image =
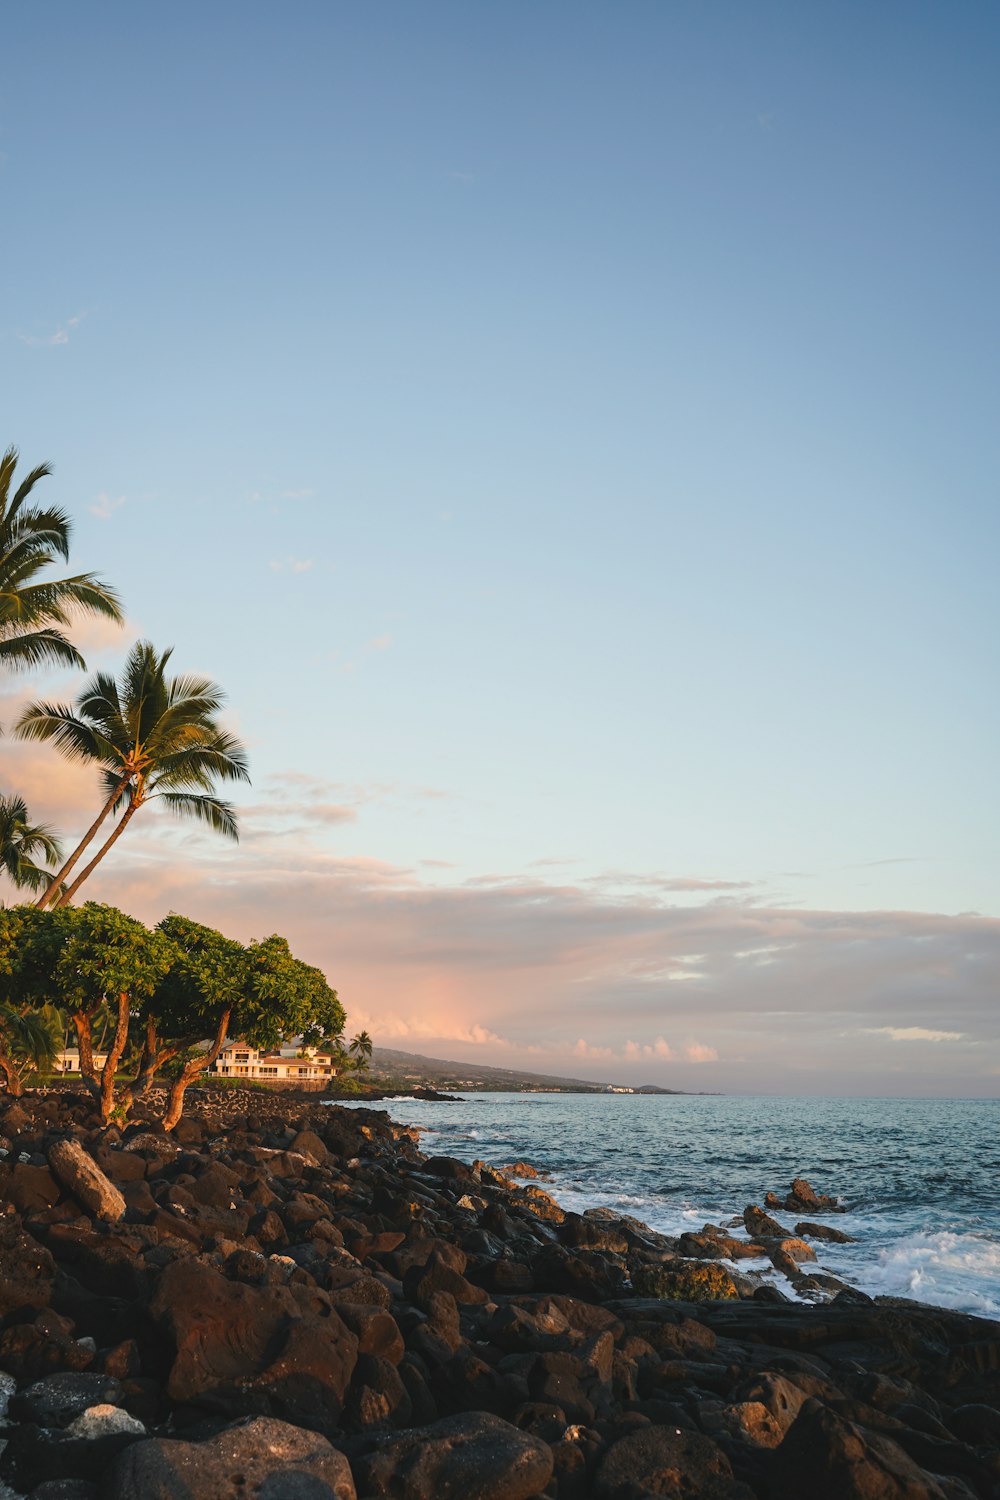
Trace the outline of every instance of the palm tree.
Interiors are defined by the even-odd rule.
[[[354,1037],[349,1045],[349,1051],[355,1059],[355,1065],[358,1070],[364,1070],[368,1067],[373,1051],[373,1042],[367,1030],[363,1030]]]
[[[49,827],[29,824],[26,804],[20,796],[13,795],[9,797],[0,795],[0,869],[16,887],[37,891],[48,886],[53,877],[53,869],[35,863],[37,857],[42,857],[46,866],[57,866],[62,857],[62,845]]]
[[[36,1069],[41,1070],[50,1068],[59,1048],[58,1038],[51,1017],[33,1011],[26,1006],[21,1008],[6,1003],[0,1005],[0,1070],[5,1080],[8,1092],[15,1097],[23,1095],[25,1075]]]
[[[0,665],[12,670],[51,663],[83,667],[87,664],[60,628],[69,624],[74,614],[82,611],[122,622],[122,613],[116,593],[94,575],[87,573],[59,579],[39,579],[39,575],[58,559],[68,559],[71,523],[65,511],[55,507],[41,508],[27,503],[35,483],[52,472],[46,463],[31,470],[10,497],[19,453],[12,447],[0,459]]]
[[[109,673],[95,673],[77,700],[76,707],[39,703],[27,707],[15,728],[19,738],[51,742],[68,757],[99,766],[105,799],[96,819],[39,898],[37,906],[66,905],[122,833],[139,808],[157,797],[176,815],[194,817],[228,838],[239,838],[234,808],[213,794],[218,780],[249,781],[244,747],[234,736],[220,728],[215,718],[225,698],[220,689],[209,679],[191,676],[168,677],[166,669],[173,650],[159,653],[145,640],[132,647],[119,684]],[[116,826],[92,860],[60,896],[59,889],[110,813],[121,813]]]

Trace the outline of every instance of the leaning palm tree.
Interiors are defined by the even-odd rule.
[[[62,857],[61,844],[51,829],[45,825],[30,824],[26,804],[20,796],[0,796],[0,869],[16,887],[37,891],[48,886]],[[44,864],[35,863],[38,858],[44,859]]]
[[[36,904],[40,907],[67,904],[119,837],[140,808],[157,797],[174,814],[196,818],[226,837],[238,839],[237,819],[233,808],[213,794],[217,781],[249,781],[244,746],[218,725],[216,717],[225,697],[211,680],[192,676],[168,677],[166,668],[173,651],[157,652],[149,642],[138,642],[130,652],[119,684],[109,673],[96,673],[84,688],[75,706],[38,703],[27,707],[15,728],[19,738],[52,742],[65,756],[100,767],[104,798],[101,810],[74,851],[52,878]],[[88,864],[60,895],[60,889],[109,815],[119,814],[117,824]]]
[[[17,450],[10,447],[0,460],[0,664],[10,670],[48,664],[85,667],[85,661],[63,631],[77,612],[92,613],[121,623],[122,613],[117,595],[91,572],[58,579],[39,576],[58,559],[68,559],[71,525],[68,515],[58,507],[41,507],[27,503],[35,484],[52,471],[46,463],[33,468],[11,494],[18,457]]]

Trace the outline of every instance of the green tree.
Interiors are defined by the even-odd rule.
[[[30,824],[27,806],[20,796],[0,796],[0,868],[15,886],[36,891],[49,885],[54,873],[52,866],[57,866],[63,856],[59,840],[48,826]],[[40,856],[44,864],[36,863]]]
[[[10,1093],[19,1097],[23,1091],[25,1073],[32,1067],[42,1068],[51,1065],[62,1039],[56,1033],[46,1012],[53,993],[52,970],[55,950],[52,940],[52,918],[30,906],[0,907],[0,1068]]]
[[[55,561],[68,559],[72,524],[67,514],[58,507],[41,507],[29,502],[36,482],[52,473],[48,464],[38,465],[13,489],[18,453],[12,446],[0,459],[0,665],[12,670],[50,664],[86,667],[83,658],[64,632],[76,613],[89,613],[120,622],[123,616],[116,593],[91,572],[60,578],[42,576]]]
[[[213,794],[218,781],[249,781],[244,746],[218,724],[216,717],[225,698],[218,687],[204,677],[166,675],[171,650],[158,654],[149,642],[139,642],[131,650],[119,684],[111,675],[97,672],[84,688],[74,707],[37,702],[25,709],[15,731],[22,738],[53,743],[65,756],[100,767],[104,798],[100,812],[76,848],[48,884],[37,905],[67,905],[140,808],[157,797],[176,815],[197,818],[228,838],[239,838],[234,808]],[[121,813],[113,831],[79,875],[59,894],[64,883],[110,813]]]
[[[373,1052],[373,1043],[370,1035],[367,1030],[363,1030],[350,1041],[349,1052],[354,1060],[354,1064],[358,1071],[364,1071],[368,1068]]]
[[[134,1090],[137,1095],[146,1091],[159,1069],[198,1048],[190,1057],[186,1057],[173,1083],[167,1115],[170,1129],[180,1117],[185,1089],[215,1061],[228,1036],[233,1012],[239,1003],[247,983],[249,959],[247,950],[238,942],[188,918],[172,914],[160,922],[158,929],[170,942],[177,957],[143,1007],[144,1043]]]
[[[81,907],[46,913],[52,924],[51,946],[56,950],[50,983],[59,1001],[69,1011],[77,1033],[81,1073],[99,1103],[103,1121],[109,1120],[116,1106],[115,1087],[117,1069],[126,1048],[131,1017],[151,997],[178,956],[175,946],[162,931],[150,931],[144,924],[113,907],[90,902]],[[98,1071],[94,1057],[93,1028],[105,1004],[115,1007],[115,1027],[102,1068]],[[120,1102],[126,1107],[130,1099],[126,1094]]]
[[[214,1063],[230,1034],[261,1050],[275,1047],[300,1034],[305,1046],[317,1046],[343,1031],[344,1011],[322,972],[293,958],[286,940],[275,935],[244,948],[214,931],[184,918],[170,915],[159,926],[182,955],[162,981],[146,1008],[148,1057],[143,1064],[144,1076],[186,1051],[196,1042],[208,1038],[208,1045],[187,1059],[172,1083],[163,1120],[164,1127],[171,1130],[181,1117],[186,1089]]]

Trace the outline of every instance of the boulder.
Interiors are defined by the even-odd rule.
[[[356,1500],[356,1492],[347,1458],[323,1437],[276,1420],[258,1416],[199,1443],[160,1438],[136,1443],[117,1460],[106,1482],[106,1500],[250,1500],[342,1500]]]
[[[638,1296],[695,1302],[736,1299],[739,1295],[737,1285],[728,1271],[718,1264],[674,1260],[655,1265],[641,1265],[632,1270],[632,1284]]]
[[[803,1220],[795,1225],[795,1235],[800,1237],[805,1236],[839,1244],[854,1243],[855,1238],[832,1226]]]
[[[800,1500],[806,1493],[813,1500],[945,1500],[945,1492],[935,1478],[917,1466],[897,1444],[884,1435],[868,1431],[844,1419],[815,1399],[807,1400],[784,1440],[775,1452],[772,1472],[774,1500]]]
[[[379,1438],[355,1464],[361,1491],[366,1497],[388,1497],[392,1500],[441,1500],[452,1495],[467,1500],[528,1500],[542,1492],[552,1475],[553,1459],[548,1445],[495,1416],[482,1412],[471,1412],[427,1426]]]
[[[54,1176],[93,1216],[108,1222],[117,1222],[125,1215],[126,1203],[122,1194],[76,1139],[58,1140],[50,1149],[48,1155],[49,1165]]]
[[[618,1500],[619,1496],[658,1495],[678,1500],[755,1500],[752,1490],[734,1478],[729,1460],[721,1448],[704,1435],[670,1426],[648,1426],[620,1439],[608,1451],[598,1469],[594,1493],[598,1500]]]
[[[744,1209],[743,1220],[746,1229],[750,1237],[783,1239],[788,1237],[789,1231],[757,1205],[751,1204]]]
[[[294,1287],[278,1286],[253,1287],[229,1281],[213,1269],[191,1259],[173,1262],[162,1274],[149,1311],[173,1345],[174,1355],[166,1390],[173,1401],[191,1402],[231,1414],[258,1414],[295,1419],[330,1428],[337,1424],[357,1357],[358,1342],[323,1295]]]
[[[27,1310],[37,1310],[49,1305],[56,1268],[52,1255],[21,1228],[20,1220],[15,1215],[0,1215],[0,1321]]]
[[[90,1408],[100,1404],[118,1405],[124,1393],[121,1383],[112,1376],[87,1372],[69,1372],[51,1375],[35,1382],[19,1393],[11,1402],[11,1415],[18,1420],[32,1422],[44,1428],[65,1428]]]

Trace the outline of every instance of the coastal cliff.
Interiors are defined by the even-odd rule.
[[[343,1109],[281,1095],[200,1094],[172,1136],[153,1126],[158,1100],[124,1129],[101,1126],[86,1095],[42,1091],[0,1108],[0,1399],[7,1412],[0,1475],[10,1494],[38,1500],[309,1500],[462,1496],[464,1500],[636,1500],[655,1495],[694,1500],[994,1500],[1000,1493],[1000,1324],[907,1302],[871,1300],[812,1270],[812,1242],[838,1232],[805,1216],[833,1206],[797,1187],[783,1205],[803,1215],[791,1232],[775,1218],[777,1200],[746,1210],[746,1229],[789,1286],[823,1301],[789,1302],[775,1284],[732,1271],[735,1240],[720,1226],[672,1240],[612,1213],[566,1214],[542,1188],[494,1167],[421,1154],[413,1133],[371,1109]]]

